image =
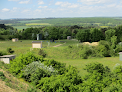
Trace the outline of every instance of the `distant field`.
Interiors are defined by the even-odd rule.
[[[11,26],[13,24],[4,24],[7,26]]]
[[[48,23],[27,23],[26,26],[31,26],[35,25],[34,26],[38,25],[42,26],[40,25],[52,25]]]
[[[17,22],[25,23],[29,23],[40,22],[42,20],[27,20],[25,21],[19,21]]]
[[[14,26],[12,27],[16,28],[20,30],[25,29],[30,27],[28,26]]]
[[[102,28],[108,28],[110,26],[99,26]]]

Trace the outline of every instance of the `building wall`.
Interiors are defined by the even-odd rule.
[[[12,39],[12,42],[14,42],[18,41],[17,37],[16,39]]]
[[[119,60],[122,61],[122,54],[119,54]]]
[[[1,58],[0,61],[4,61],[2,62],[9,64],[10,62],[9,58]]]
[[[41,48],[41,43],[32,43],[32,48]]]

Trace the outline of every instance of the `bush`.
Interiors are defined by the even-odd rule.
[[[13,52],[14,54],[14,50],[11,49],[13,48],[7,48],[7,52],[12,54]]]
[[[37,88],[40,88],[42,91],[47,92],[78,92],[79,90],[78,84],[82,83],[82,80],[80,76],[79,76],[77,71],[74,67],[70,66],[68,68],[68,72],[62,75],[53,76],[49,77],[46,77],[40,80],[38,86],[37,84]]]
[[[27,66],[23,68],[22,71],[23,72],[22,75],[25,79],[27,81],[31,82],[36,85],[40,79],[44,77],[48,77],[52,75],[56,75],[57,74],[57,70],[56,72],[55,69],[51,66],[48,67],[43,64],[43,63],[36,61],[37,62],[33,62],[28,65],[25,65]]]
[[[0,51],[0,56],[7,55],[7,53],[5,52]]]
[[[3,72],[0,71],[0,79],[2,79],[4,81],[6,78]]]
[[[33,62],[34,61],[43,61],[43,58],[38,57],[34,55],[30,52],[29,52],[25,54],[21,54],[19,57],[15,58],[11,63],[10,61],[10,66],[9,70],[10,72],[16,74],[14,75],[18,75],[25,66]]]
[[[40,55],[44,57],[46,57],[46,52],[45,54],[44,50],[40,49],[38,53],[38,55]]]
[[[87,59],[92,53],[91,47],[87,45],[85,45],[84,47],[83,45],[83,49],[80,51],[79,55],[80,53],[80,57],[84,58],[82,59]]]
[[[66,64],[65,63],[61,63],[52,59],[53,60],[45,60],[41,62],[48,66],[51,66],[58,71],[58,74],[64,74],[66,71]]]

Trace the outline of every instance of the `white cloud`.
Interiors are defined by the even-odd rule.
[[[47,6],[40,6],[37,8],[47,8]]]
[[[41,12],[43,10],[39,9],[34,10],[37,12]]]
[[[75,4],[67,2],[56,2],[55,5],[60,5],[62,7],[72,8],[76,8],[80,5],[79,4]]]
[[[56,2],[55,5],[60,5],[64,2]]]
[[[13,7],[13,10],[16,10],[17,8],[18,7]]]
[[[44,4],[44,2],[43,1],[39,1],[38,4]]]
[[[18,3],[23,4],[27,4],[31,1],[29,0],[25,0],[27,1],[21,1]]]
[[[24,13],[26,13],[30,11],[30,9],[25,9],[21,12]]]
[[[10,1],[20,1],[18,0],[7,0]]]
[[[84,4],[90,5],[97,4],[103,4],[108,3],[115,2],[115,0],[78,0],[78,2],[80,2]]]
[[[75,4],[68,6],[68,8],[76,8],[80,6],[76,4]]]
[[[3,8],[2,11],[5,12],[9,11],[11,9]]]

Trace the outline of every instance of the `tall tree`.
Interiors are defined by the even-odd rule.
[[[102,31],[95,28],[91,28],[90,30],[91,36],[91,41],[93,42],[97,42],[104,39],[104,37]]]
[[[90,41],[90,30],[79,30],[77,34],[76,33],[76,38],[81,42],[86,42]]]

